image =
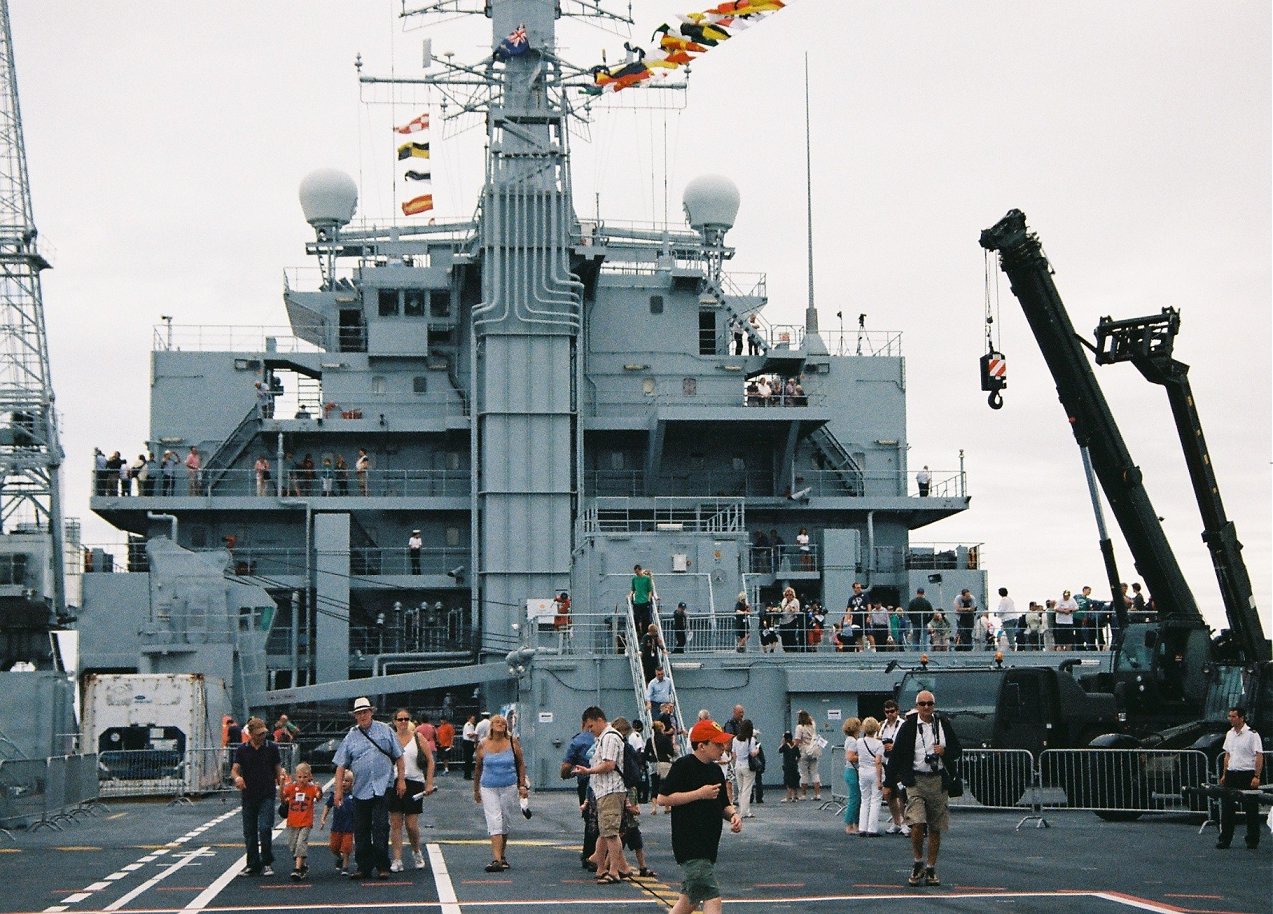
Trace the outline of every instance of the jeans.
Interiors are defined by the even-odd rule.
[[[242,821],[248,868],[258,870],[264,866],[273,866],[272,836],[276,799],[272,792],[268,797],[251,800],[245,798],[242,802]]]
[[[855,767],[847,766],[844,769],[844,779],[846,786],[846,802],[843,820],[846,826],[857,827],[859,818],[861,798],[858,773]]]
[[[369,874],[374,870],[388,872],[390,864],[388,849],[389,833],[389,822],[387,797],[383,795],[365,799],[355,798],[354,821],[355,865],[362,874]]]

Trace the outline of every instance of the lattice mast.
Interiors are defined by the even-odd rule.
[[[45,599],[54,620],[65,615],[62,523],[58,473],[63,457],[58,437],[39,272],[51,266],[38,251],[17,86],[8,0],[0,0],[0,39],[3,43],[0,73],[0,338],[0,533],[42,533],[48,537],[47,560],[51,592],[28,595],[28,599]]]

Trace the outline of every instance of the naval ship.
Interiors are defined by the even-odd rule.
[[[490,21],[490,54],[467,65],[427,58],[421,81],[470,96],[466,109],[486,119],[485,180],[471,221],[356,219],[358,186],[331,169],[307,175],[299,188],[312,268],[289,271],[282,298],[289,331],[228,347],[219,332],[167,323],[154,333],[149,441],[154,460],[140,479],[122,481],[96,465],[91,510],[128,536],[126,549],[84,551],[78,616],[80,676],[196,672],[225,684],[228,713],[290,714],[312,736],[346,727],[348,702],[359,694],[453,718],[503,707],[515,712],[537,787],[557,784],[557,763],[587,704],[650,722],[630,600],[634,565],[652,572],[659,628],[681,715],[706,708],[719,717],[740,702],[768,741],[791,727],[798,709],[808,709],[830,737],[841,717],[876,712],[918,650],[836,653],[830,633],[859,582],[875,602],[903,607],[919,587],[942,609],[965,587],[984,608],[988,596],[977,544],[912,542],[913,533],[969,507],[964,466],[930,470],[907,465],[906,365],[901,332],[825,333],[811,295],[802,325],[771,321],[765,275],[732,273],[728,233],[744,208],[729,175],[700,175],[683,185],[684,224],[639,224],[581,216],[571,190],[570,124],[581,104],[648,91],[624,69],[570,65],[556,54],[559,17],[594,14],[593,3],[509,0],[476,6]],[[762,646],[760,619],[787,589],[827,612],[825,636]],[[753,611],[737,629],[734,606],[743,593]],[[410,123],[402,129],[406,164],[416,161]],[[763,3],[754,14],[779,15],[782,4]]]

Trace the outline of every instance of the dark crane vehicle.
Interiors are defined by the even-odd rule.
[[[1131,621],[1126,610],[1111,547],[1102,527],[1102,547],[1120,634],[1109,670],[1075,677],[1069,670],[994,668],[966,676],[955,670],[922,670],[907,674],[898,690],[904,708],[920,687],[936,690],[969,746],[1042,750],[1048,748],[1200,748],[1215,757],[1226,729],[1225,710],[1234,703],[1246,706],[1253,726],[1268,737],[1273,731],[1273,667],[1233,523],[1227,519],[1188,381],[1188,366],[1171,358],[1172,343],[1179,328],[1179,314],[1169,308],[1159,316],[1121,321],[1102,319],[1094,347],[1076,333],[1052,279],[1052,270],[1036,235],[1027,230],[1024,214],[1015,209],[981,235],[981,247],[997,253],[1052,374],[1080,451],[1100,486],[1158,610],[1156,621]],[[1214,641],[1180,568],[1087,356],[1090,349],[1099,363],[1131,361],[1149,380],[1166,388],[1204,523],[1203,538],[1212,555],[1230,627]],[[994,791],[974,775],[970,780],[974,795]],[[1016,790],[1012,782],[998,792]]]

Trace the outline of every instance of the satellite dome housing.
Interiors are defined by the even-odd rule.
[[[352,219],[357,205],[357,186],[349,175],[337,169],[321,169],[310,173],[300,183],[298,196],[306,221],[321,234],[347,225]]]
[[[726,232],[733,226],[740,204],[740,193],[738,187],[730,178],[721,175],[710,174],[697,177],[686,185],[682,198],[684,211],[688,224],[701,235],[708,245],[720,245]]]

